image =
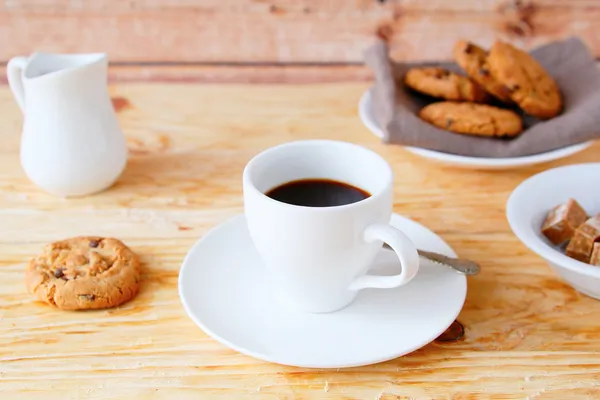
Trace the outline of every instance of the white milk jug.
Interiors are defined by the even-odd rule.
[[[127,160],[127,150],[124,136],[119,126],[107,88],[107,56],[103,54],[59,54],[35,53],[28,57],[16,57],[11,59],[7,66],[8,82],[15,98],[24,115],[20,154],[21,164],[29,179],[47,192],[61,196],[80,196],[97,192],[111,186],[123,171]]]

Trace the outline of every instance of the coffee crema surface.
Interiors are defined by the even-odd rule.
[[[371,196],[371,194],[364,190],[343,182],[327,179],[303,179],[288,182],[271,189],[265,193],[268,197],[281,202],[293,205],[311,207],[329,207],[345,205],[361,201]]]

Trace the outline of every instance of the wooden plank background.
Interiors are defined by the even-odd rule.
[[[467,38],[487,46],[497,38],[509,40],[527,49],[557,39],[579,34],[597,56],[600,51],[600,2],[593,0],[288,0],[92,0],[3,0],[0,7],[0,60],[41,50],[55,52],[79,52],[100,51],[109,52],[111,61],[117,64],[239,64],[361,64],[363,51],[378,35],[389,41],[395,58],[406,60],[449,59],[453,43],[460,38]]]

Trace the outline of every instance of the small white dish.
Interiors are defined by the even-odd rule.
[[[548,170],[533,176],[524,181],[513,191],[507,203],[507,218],[513,232],[528,248],[546,260],[552,269],[568,283],[582,293],[600,300],[600,267],[592,266],[569,257],[551,244],[540,231],[548,211],[555,206],[564,203],[571,197],[578,201],[581,205],[591,216],[600,212],[600,187],[596,185],[600,180],[600,163],[589,163],[561,167]]]
[[[452,154],[420,148],[404,146],[406,150],[425,158],[451,165],[459,167],[490,170],[497,169],[508,169],[528,166],[561,159],[586,149],[594,143],[591,141],[573,145],[552,151],[528,156],[508,158],[497,158],[471,157]],[[380,138],[384,138],[384,133],[375,118],[372,111],[371,93],[368,89],[362,96],[359,102],[359,116],[364,125],[376,136]]]
[[[194,245],[184,260],[179,274],[179,292],[182,303],[188,315],[202,330],[219,342],[239,352],[262,360],[286,365],[310,368],[339,368],[367,365],[393,359],[413,351],[431,342],[449,327],[461,311],[466,295],[466,277],[446,267],[424,262],[416,277],[405,286],[386,290],[368,289],[361,291],[355,301],[345,308],[332,313],[320,314],[308,313],[285,307],[274,300],[267,273],[251,241],[244,216],[239,214],[210,231]],[[421,225],[406,218],[393,214],[390,222],[409,236],[417,247],[451,256],[456,256],[453,250],[437,235]],[[397,255],[382,248],[371,271],[384,275],[398,272],[399,266]]]

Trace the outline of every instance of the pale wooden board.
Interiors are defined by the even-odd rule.
[[[421,1],[335,0],[322,1],[316,0],[214,0],[199,2],[187,0],[137,0],[125,1],[97,0],[5,0],[0,12],[0,61],[37,50],[61,52],[105,51],[116,62],[140,62],[323,63],[362,63],[362,53],[377,35],[388,37],[395,58],[406,60],[433,60],[450,58],[452,45],[461,38],[474,40],[487,47],[496,39],[505,39],[527,48],[572,35],[580,35],[596,55],[600,55],[600,41],[596,34],[600,27],[600,3],[592,0],[565,1],[561,0],[528,1],[496,0]]]
[[[511,190],[524,179],[546,168],[578,162],[600,161],[599,145],[563,161],[516,171],[481,172],[443,167],[420,159],[399,147],[382,145],[362,125],[357,116],[357,101],[369,83],[349,83],[225,85],[207,84],[116,84],[109,89],[120,109],[119,116],[133,154],[124,173],[114,187],[93,197],[65,200],[42,193],[25,178],[18,161],[19,135],[22,118],[6,87],[0,87],[0,396],[5,399],[66,399],[70,398],[219,399],[503,399],[598,398],[600,377],[600,302],[581,295],[559,281],[542,260],[526,249],[509,230],[503,208]],[[177,295],[177,278],[181,260],[195,241],[211,228],[242,210],[241,175],[245,162],[260,150],[285,141],[312,138],[340,139],[362,144],[385,156],[395,171],[395,211],[421,222],[441,235],[461,255],[482,262],[483,273],[469,279],[467,302],[458,319],[466,326],[465,339],[452,343],[433,343],[405,357],[382,364],[340,371],[306,370],[261,362],[230,350],[209,338],[186,317]],[[143,288],[135,300],[117,309],[91,312],[61,312],[34,301],[24,288],[24,266],[49,241],[84,233],[118,236],[139,253],[144,264]]]

